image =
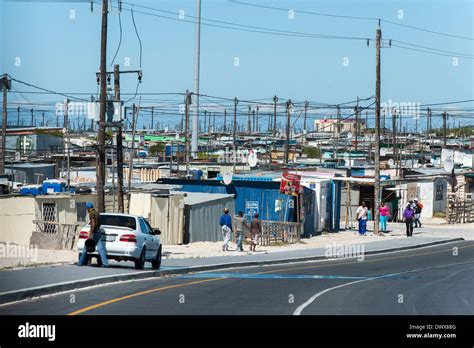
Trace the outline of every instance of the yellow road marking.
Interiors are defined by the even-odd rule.
[[[218,280],[221,278],[214,278],[210,279],[190,282],[182,284],[179,284],[161,287],[140,292],[117,298],[113,299],[93,305],[83,308],[67,314],[68,316],[72,316],[76,315],[92,310],[96,308],[102,307],[112,303],[118,302],[123,300],[139,296],[158,291],[185,286]]]
[[[202,280],[179,284],[161,287],[148,290],[124,296],[113,299],[95,304],[72,312],[67,314],[68,316],[72,316],[80,314],[98,308],[117,302],[128,299],[155,292],[197,284],[210,282],[215,281],[224,280],[228,278],[212,278],[208,279]],[[285,271],[289,270],[293,270],[324,267],[341,265],[353,263],[354,262],[345,262],[343,263],[333,264],[317,265],[301,267],[291,268],[278,269],[274,270],[255,273],[256,274],[264,274]],[[414,255],[402,256],[388,257],[365,261],[363,262],[372,262],[386,260],[391,259],[395,259],[419,256],[440,253],[450,251],[453,249],[449,249],[445,250],[423,253]],[[474,244],[457,248],[460,249],[474,247]]]

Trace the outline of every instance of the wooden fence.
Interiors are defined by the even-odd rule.
[[[302,231],[302,223],[292,222],[282,222],[270,221],[262,220],[262,233],[260,239],[260,245],[264,246],[268,245],[281,243],[292,244],[299,242]]]
[[[32,220],[36,225],[36,231],[33,233],[30,244],[37,245],[40,249],[63,250],[73,250],[79,234],[77,232],[79,224],[65,224],[52,221]]]

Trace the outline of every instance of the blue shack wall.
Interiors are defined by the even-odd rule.
[[[292,221],[293,215],[294,198],[280,193],[279,190],[280,184],[276,182],[236,181],[233,181],[230,185],[225,185],[216,180],[191,180],[169,179],[163,179],[159,181],[168,184],[182,185],[182,192],[226,193],[229,194],[234,194],[236,212],[241,211],[246,214],[247,203],[251,202],[258,206],[259,215],[262,220],[281,221]]]
[[[294,211],[296,204],[296,198],[291,196],[280,194],[279,190],[280,186],[280,182],[266,181],[243,181],[234,180],[230,185],[224,185],[220,180],[194,180],[165,178],[158,181],[162,184],[182,185],[182,192],[220,193],[234,194],[235,204],[235,212],[242,211],[245,215],[247,211],[246,207],[249,202],[258,206],[259,215],[262,220],[279,221],[296,221]],[[316,201],[316,195],[314,190],[304,187],[303,201],[304,211],[304,223],[303,236],[308,237],[315,235],[314,225]],[[341,184],[339,181],[331,182],[331,193],[329,194],[328,205],[330,219],[330,230],[339,230],[340,208],[340,196]],[[281,209],[277,209],[279,204]]]

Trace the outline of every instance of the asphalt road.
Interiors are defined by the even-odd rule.
[[[313,314],[335,315],[346,314],[402,314],[415,315],[422,314],[433,315],[474,314],[474,241],[464,241],[407,251],[366,256],[362,262],[355,259],[333,259],[325,261],[229,269],[218,271],[119,283],[86,289],[0,306],[0,315],[109,315],[164,315],[197,314],[211,315],[216,314],[268,315],[279,314],[287,315],[296,314],[308,315]]]

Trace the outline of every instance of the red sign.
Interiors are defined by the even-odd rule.
[[[301,176],[299,175],[287,173],[283,173],[283,175],[280,186],[280,193],[288,195],[292,195],[296,196],[300,193],[301,189],[300,180],[301,182]]]

